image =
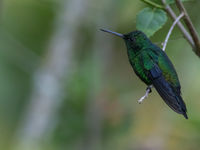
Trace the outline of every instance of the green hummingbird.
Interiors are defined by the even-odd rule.
[[[188,119],[186,106],[181,96],[181,88],[177,73],[176,72],[172,63],[164,51],[156,45],[151,42],[150,40],[143,32],[139,31],[134,31],[127,34],[122,34],[108,30],[102,29],[100,30],[104,32],[110,33],[124,39],[127,49],[127,50],[129,61],[133,69],[136,74],[143,82],[147,84],[147,89],[151,89],[152,84],[153,85],[166,104],[173,110],[179,114],[181,114],[187,119]]]

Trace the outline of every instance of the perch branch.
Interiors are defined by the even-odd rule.
[[[184,15],[183,11],[177,18],[172,25],[169,31],[163,44],[163,51],[165,51],[169,38],[175,26]]]
[[[195,49],[195,42],[194,44],[193,40],[191,36],[185,28],[181,22],[178,22],[177,24],[179,28],[183,34],[184,38],[188,41],[192,48]],[[176,15],[172,9],[166,2],[166,0],[162,0],[162,2],[165,6],[165,10],[168,14],[173,20],[176,20],[177,16]]]
[[[196,30],[186,10],[183,4],[180,0],[176,0],[176,4],[180,11],[181,12],[183,12],[185,14],[184,21],[190,33],[195,44],[195,48],[194,50],[197,55],[200,56],[200,42],[197,31]]]

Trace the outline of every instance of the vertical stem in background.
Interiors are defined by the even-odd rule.
[[[90,98],[88,102],[87,109],[86,120],[87,134],[85,140],[83,150],[88,150],[101,149],[102,143],[101,144],[102,138],[102,131],[104,116],[105,114],[104,109],[105,111],[104,106],[107,100],[106,93],[106,86],[105,79],[106,81],[105,72],[107,72],[108,67],[112,58],[111,51],[112,40],[105,40],[105,35],[97,29],[95,36],[95,40],[93,50],[93,63],[95,64],[94,68],[98,67],[99,78],[97,77],[93,77],[92,86],[93,87],[90,92]],[[99,19],[101,20],[97,20],[97,23],[104,24],[106,24],[106,22],[107,21]],[[112,5],[107,5],[110,6]],[[92,69],[95,70],[97,69]]]
[[[93,61],[94,67],[98,67],[99,77],[100,78],[96,79],[98,77],[92,77],[94,78],[92,83],[93,83],[92,87],[90,94],[90,98],[88,102],[87,109],[86,120],[87,134],[85,138],[83,149],[84,150],[96,150],[101,149],[102,143],[102,135],[103,121],[105,117],[104,106],[107,100],[106,97],[105,84],[106,86],[105,79],[106,81],[105,72],[107,73],[108,67],[112,59],[112,55],[110,50],[112,49],[112,38],[111,36],[109,41],[109,39],[105,40],[106,37],[104,33],[102,33],[99,29],[99,28],[103,27],[98,25],[100,25],[107,26],[109,21],[107,21],[108,17],[106,17],[105,13],[113,13],[113,8],[116,5],[112,5],[113,0],[106,0],[100,2],[100,6],[101,5],[105,6],[103,7],[97,11],[98,15],[98,17],[96,17],[95,23],[98,28],[97,28],[95,33],[94,38],[95,39],[92,47],[93,53],[92,57]],[[92,69],[95,70],[97,69]]]
[[[47,50],[45,59],[42,65],[38,69],[35,74],[33,84],[33,90],[29,101],[18,129],[15,139],[14,144],[14,150],[28,150],[32,149],[37,150],[42,139],[47,132],[47,129],[51,127],[54,123],[54,118],[56,114],[61,103],[62,95],[68,91],[62,91],[63,87],[63,81],[72,69],[72,59],[74,51],[73,48],[75,40],[75,36],[77,31],[75,26],[78,26],[81,21],[84,11],[85,11],[86,1],[80,0],[64,0],[60,2],[61,4],[61,8],[59,12],[55,21],[55,28]]]

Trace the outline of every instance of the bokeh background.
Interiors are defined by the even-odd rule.
[[[7,150],[179,150],[197,150],[200,146],[200,89],[200,60],[192,51],[190,46],[183,37],[178,28],[174,30],[169,42],[166,52],[173,62],[178,73],[182,88],[182,95],[187,105],[189,120],[185,119],[171,110],[163,101],[154,89],[148,98],[141,105],[136,101],[145,93],[146,85],[137,78],[128,62],[125,45],[121,39],[99,31],[99,28],[107,28],[122,33],[127,33],[136,29],[135,25],[137,13],[147,5],[138,0],[31,0],[2,0],[0,4],[0,125],[0,150]],[[200,18],[199,13],[200,1],[195,0],[184,3],[197,30],[200,34]],[[160,47],[172,23],[169,18],[168,23],[150,39]]]

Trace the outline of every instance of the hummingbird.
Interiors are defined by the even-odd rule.
[[[126,45],[127,49],[128,58],[131,65],[134,71],[139,78],[149,87],[146,88],[151,90],[152,84],[166,104],[174,111],[179,114],[181,114],[187,119],[188,119],[186,106],[181,96],[181,86],[175,69],[172,63],[164,51],[159,47],[151,42],[149,38],[141,31],[136,30],[127,34],[123,34],[104,29],[100,29],[101,31],[109,33],[119,37],[123,39]]]

